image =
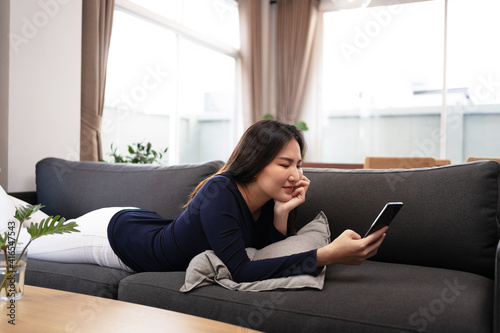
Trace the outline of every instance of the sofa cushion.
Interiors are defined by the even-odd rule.
[[[75,264],[51,262],[32,259],[28,259],[28,261],[25,278],[25,284],[55,289],[108,298],[117,299],[117,294],[119,281],[132,274],[122,270],[103,267],[90,264]]]
[[[323,290],[272,291],[259,293],[250,293],[227,290],[218,286],[208,286],[183,294],[178,290],[184,282],[184,272],[160,273],[142,273],[129,276],[120,282],[118,297],[122,300],[186,313],[268,332],[404,332],[408,331],[435,332],[470,332],[471,328],[476,332],[491,332],[493,306],[492,302],[493,282],[487,278],[470,273],[405,265],[367,261],[359,266],[332,265],[327,268],[325,286]]]
[[[38,199],[41,204],[45,205],[44,212],[50,215],[60,215],[68,219],[78,217],[86,213],[99,208],[114,206],[132,206],[154,211],[167,219],[173,219],[181,213],[190,193],[200,181],[216,172],[223,163],[218,161],[194,164],[167,166],[120,164],[97,162],[75,162],[52,158],[46,158],[36,164],[36,182]]]
[[[500,164],[494,161],[478,162],[432,168],[400,170],[371,170],[305,169],[304,173],[311,181],[305,203],[299,207],[298,226],[311,219],[317,211],[323,210],[328,218],[333,239],[346,229],[351,229],[363,235],[387,201],[402,201],[404,206],[391,224],[386,237],[377,255],[372,259],[388,262],[447,268],[480,274],[493,279],[494,260],[499,236],[498,222],[499,216],[499,180]]]

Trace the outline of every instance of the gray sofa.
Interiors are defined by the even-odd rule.
[[[311,183],[306,202],[300,207],[297,224],[298,229],[314,218],[320,211],[324,211],[329,221],[332,239],[347,228],[362,234],[387,201],[403,201],[405,205],[393,222],[377,255],[359,266],[332,265],[327,267],[324,287],[322,291],[309,289],[261,292],[231,291],[215,285],[206,286],[187,293],[179,291],[184,282],[185,272],[159,273],[155,272],[132,274],[119,270],[84,264],[67,264],[29,260],[26,276],[27,284],[112,298],[191,314],[269,332],[498,332],[498,294],[499,274],[496,256],[499,238],[500,164],[492,160],[425,169],[387,170],[304,169]],[[109,206],[136,206],[157,211],[162,216],[171,219],[180,213],[189,193],[198,182],[213,173],[221,166],[220,162],[162,167],[155,166],[76,162],[47,158],[36,165],[37,202],[44,204],[46,214],[75,218],[93,209]]]

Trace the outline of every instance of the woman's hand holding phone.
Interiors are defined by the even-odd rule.
[[[386,235],[385,233],[388,227],[384,227],[363,238],[353,230],[346,230],[333,241],[329,244],[317,250],[317,267],[333,264],[360,265],[365,260],[370,258],[376,254]]]

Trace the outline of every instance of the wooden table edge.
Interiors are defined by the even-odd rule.
[[[135,332],[144,330],[150,332],[180,331],[185,332],[258,332],[250,329],[214,320],[169,310],[111,299],[58,290],[26,285],[24,297],[14,302],[2,301],[0,305],[2,312],[0,327],[1,332],[76,332]]]

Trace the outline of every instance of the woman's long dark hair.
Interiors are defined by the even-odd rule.
[[[302,157],[304,156],[306,147],[302,132],[296,126],[286,124],[273,120],[262,120],[257,122],[248,128],[243,135],[227,161],[217,173],[199,183],[195,190],[191,193],[188,204],[204,184],[211,178],[216,175],[227,172],[232,175],[235,180],[242,184],[247,184],[253,181],[254,177],[275,158],[278,153],[289,141],[294,139],[298,142]],[[295,213],[289,215],[289,227],[293,227],[293,223]]]

